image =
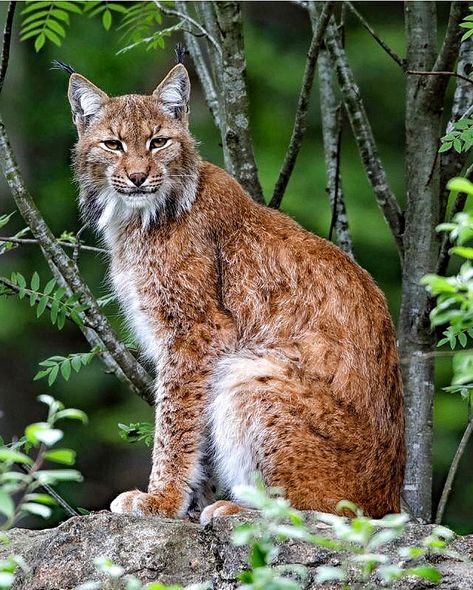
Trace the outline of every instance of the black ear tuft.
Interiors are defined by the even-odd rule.
[[[59,60],[53,60],[52,63],[52,69],[62,70],[69,74],[71,74],[75,73],[75,69],[70,65],[63,62]]]
[[[175,51],[176,63],[179,64],[184,64],[184,60],[186,51],[185,47],[182,43],[178,42],[176,46]]]

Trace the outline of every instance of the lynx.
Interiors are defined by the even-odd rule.
[[[393,326],[383,296],[367,272],[329,242],[306,231],[286,215],[255,203],[229,174],[200,158],[188,127],[190,81],[184,65],[177,64],[150,96],[130,95],[111,97],[76,72],[70,77],[69,98],[79,138],[73,156],[83,215],[102,232],[111,252],[111,279],[125,315],[155,369],[156,425],[151,474],[147,493],[136,490],[122,493],[111,503],[112,512],[183,517],[193,509],[201,511],[202,522],[243,509],[231,495],[234,485],[252,483],[253,473],[260,473],[266,485],[281,487],[295,508],[334,512],[340,499],[351,500],[374,518],[399,509],[404,460],[402,387]]]

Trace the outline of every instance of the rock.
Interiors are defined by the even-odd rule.
[[[13,590],[70,590],[82,583],[101,579],[92,561],[97,557],[107,557],[143,582],[157,581],[168,584],[188,584],[208,581],[213,590],[231,590],[237,587],[236,575],[247,567],[246,561],[247,547],[234,547],[229,541],[234,524],[253,521],[257,516],[247,514],[219,519],[205,527],[188,521],[138,517],[114,514],[105,511],[86,516],[72,518],[56,528],[37,531],[14,529],[8,533],[11,543],[0,547],[0,560],[13,553],[22,555],[31,570],[30,575],[18,574]],[[318,585],[313,582],[315,568],[320,565],[338,565],[341,556],[326,549],[296,541],[281,544],[277,564],[294,563],[306,565],[310,574],[303,588],[310,590],[340,588],[335,584]],[[473,566],[454,557],[432,557],[443,576],[443,580],[436,588],[454,590],[471,590],[473,586]],[[401,539],[390,545],[390,551],[401,545],[414,545],[427,536],[432,528],[427,525],[410,524]],[[473,554],[473,536],[457,537],[451,545],[452,549],[471,558]],[[395,585],[401,590],[421,590],[433,587],[432,583],[416,578],[406,578]],[[329,531],[321,529],[320,534],[329,536]]]

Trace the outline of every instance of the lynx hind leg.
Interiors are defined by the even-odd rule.
[[[210,438],[213,451],[213,460],[215,473],[223,489],[229,493],[237,485],[252,485],[255,473],[263,467],[258,460],[258,451],[264,444],[266,436],[265,427],[260,418],[261,411],[265,409],[260,407],[264,401],[258,399],[258,387],[274,376],[281,375],[281,368],[269,359],[247,355],[232,355],[219,362],[212,384],[212,399],[209,409]]]
[[[304,383],[296,367],[276,357],[239,356],[234,355],[220,362],[212,388],[214,397],[209,407],[210,434],[214,455],[214,469],[223,487],[230,492],[237,485],[252,485],[255,472],[261,473],[266,485],[281,487],[294,507],[301,509],[335,512],[337,503],[343,499],[347,499],[367,508],[366,494],[371,494],[369,481],[375,479],[375,473],[365,473],[367,457],[372,453],[369,448],[374,439],[362,431],[365,426],[359,416],[350,416],[343,412],[323,385],[313,381]],[[360,433],[355,444],[345,445],[346,430]],[[369,447],[365,443],[358,444],[358,440],[365,440]],[[230,499],[239,500],[230,494]]]

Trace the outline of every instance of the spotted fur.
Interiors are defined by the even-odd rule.
[[[126,316],[156,368],[156,431],[148,492],[124,492],[112,504],[112,511],[182,517],[192,506],[201,509],[218,493],[230,500],[233,485],[250,482],[254,472],[259,471],[268,485],[281,486],[296,508],[335,511],[338,500],[349,499],[375,518],[399,509],[404,463],[402,388],[393,326],[382,294],[366,272],[332,244],[307,232],[284,214],[254,203],[235,180],[218,167],[200,160],[188,128],[189,81],[183,64],[176,66],[151,96],[126,95],[112,99],[78,74],[71,75],[70,100],[79,135],[74,161],[83,213],[104,235],[112,251],[111,277]],[[221,502],[205,510],[203,520],[239,508],[231,502]],[[150,141],[155,135],[171,139],[165,148],[152,150]],[[146,175],[146,182],[133,188],[130,175]],[[121,142],[123,150],[115,154],[111,139]]]

